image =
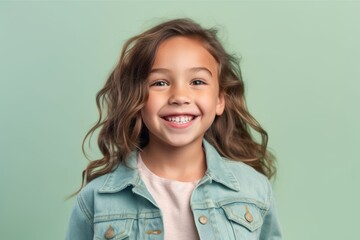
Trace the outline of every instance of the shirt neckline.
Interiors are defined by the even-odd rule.
[[[140,171],[150,179],[154,181],[166,183],[178,184],[181,185],[197,185],[198,183],[201,179],[200,179],[193,181],[180,181],[172,179],[164,178],[157,175],[150,170],[146,165],[142,159],[140,153],[138,153],[137,160],[137,165]]]

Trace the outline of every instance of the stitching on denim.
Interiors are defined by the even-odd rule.
[[[109,174],[108,175],[105,180],[103,184],[99,189],[100,190],[104,188],[108,183],[109,179],[114,173],[112,172]]]
[[[156,211],[151,211],[136,213],[133,214],[129,213],[118,214],[104,215],[95,216],[94,221],[94,223],[102,222],[112,220],[119,220],[132,219],[136,220],[141,219],[152,219],[161,217],[160,209]]]
[[[266,179],[267,184],[268,188],[267,191],[268,189],[267,196],[268,196],[267,203],[267,211],[269,210],[272,202],[272,198],[273,194],[272,187],[269,181]]]
[[[207,209],[210,215],[209,219],[215,236],[217,237],[221,235],[220,234],[218,230],[218,228],[216,224],[214,226],[215,221],[213,220],[216,219],[216,216],[213,210],[214,209]],[[211,198],[209,194],[208,188],[204,188],[204,193],[206,200]]]
[[[91,227],[93,230],[93,218],[90,216],[92,216],[86,205],[82,195],[82,193],[81,192],[78,196],[77,201],[79,205],[80,209],[88,223]]]
[[[225,205],[233,203],[248,203],[256,205],[260,210],[268,210],[268,208],[269,208],[267,204],[259,201],[255,199],[251,198],[237,197],[233,198],[230,198],[225,200],[219,201],[216,202],[211,200],[211,199],[204,202],[192,203],[192,207],[195,209],[202,209],[215,208],[219,208]]]

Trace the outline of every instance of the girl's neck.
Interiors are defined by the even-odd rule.
[[[201,179],[205,173],[206,169],[206,165],[205,154],[202,148],[202,142],[196,143],[191,144],[187,146],[177,147],[170,146],[155,142],[150,142],[144,149],[141,153],[141,156],[145,164],[152,172],[160,177],[179,181],[188,182],[195,181]]]

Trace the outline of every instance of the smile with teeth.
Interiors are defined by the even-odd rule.
[[[166,119],[166,120],[170,122],[172,122],[178,124],[184,124],[189,122],[194,119],[194,116],[169,116],[164,118]]]

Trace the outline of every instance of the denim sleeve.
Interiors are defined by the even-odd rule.
[[[264,220],[260,235],[260,240],[282,240],[283,238],[277,214],[277,212],[275,204],[275,200],[272,191],[271,192],[270,203],[270,207],[264,217]]]
[[[78,196],[69,221],[68,229],[66,235],[66,240],[89,240],[93,239],[93,222],[91,214],[84,202],[80,193]]]

